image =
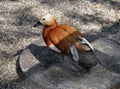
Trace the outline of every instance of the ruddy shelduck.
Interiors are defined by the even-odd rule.
[[[88,61],[85,59],[80,59],[80,57],[82,52],[86,54],[84,55],[87,55],[92,54],[90,53],[94,51],[94,49],[90,43],[85,39],[87,38],[84,38],[83,34],[77,30],[75,28],[68,25],[58,25],[57,21],[56,21],[55,17],[49,14],[46,15],[39,21],[33,26],[36,27],[40,25],[43,25],[44,26],[43,33],[42,31],[43,38],[47,46],[52,50],[57,53],[61,54],[65,56],[71,56],[73,60],[77,61],[81,67],[85,69],[89,69],[96,65],[97,63],[98,62],[90,63],[85,62],[82,60],[84,60]]]

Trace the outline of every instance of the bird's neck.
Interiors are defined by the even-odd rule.
[[[50,26],[45,26],[44,28],[47,30],[51,30],[57,27],[57,24],[54,24]]]
[[[51,30],[57,27],[55,26],[45,26],[44,28],[47,30]]]
[[[50,32],[55,28],[57,27],[57,25],[54,25],[50,26],[45,26],[43,32],[43,36],[46,37],[49,33]]]

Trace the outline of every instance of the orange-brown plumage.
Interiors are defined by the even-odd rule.
[[[78,31],[77,31],[73,28],[69,26],[65,25],[60,25],[56,27],[50,30],[52,31],[49,32],[47,37],[43,36],[46,37],[43,39],[47,39],[48,36],[48,38],[51,42],[53,44],[59,49],[62,51],[69,52],[70,52],[70,48],[69,45],[70,47],[69,43],[72,44],[76,45],[74,46],[76,47],[80,50],[88,51],[83,47],[81,47],[79,46],[78,48],[77,43],[76,37],[79,36],[83,36],[83,34]],[[47,29],[46,31],[44,28],[43,35],[48,32],[47,31]],[[47,44],[48,46],[50,45],[48,44]]]
[[[59,53],[60,54],[71,54],[73,57],[73,59],[79,58],[76,56],[79,56],[80,53],[79,52],[82,51],[87,52],[91,50],[93,50],[93,48],[88,41],[84,38],[82,33],[78,31],[74,28],[70,26],[66,25],[58,25],[56,19],[52,16],[48,14],[49,15],[44,16],[42,20],[41,19],[41,23],[44,27],[43,32],[43,37],[45,42],[48,47],[54,51]],[[73,52],[77,52],[78,51],[78,54]],[[80,59],[77,59],[77,61],[78,60]],[[75,51],[76,49],[77,51]]]

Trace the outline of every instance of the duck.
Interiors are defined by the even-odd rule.
[[[33,25],[33,27],[37,27],[41,25],[44,27],[42,33],[43,38],[45,43],[46,43],[47,47],[51,49],[54,52],[61,55],[63,58],[64,60],[64,56],[69,56],[77,65],[78,66],[84,70],[90,70],[93,66],[97,65],[96,56],[94,56],[94,49],[92,45],[90,43],[84,36],[84,34],[83,34],[79,31],[73,27],[65,24],[58,24],[56,19],[53,15],[49,14],[47,14],[44,16],[38,21]]]

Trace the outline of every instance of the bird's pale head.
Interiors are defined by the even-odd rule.
[[[48,14],[44,16],[39,20],[41,21],[37,21],[39,22],[35,24],[34,27],[39,26],[36,24],[40,24],[47,27],[52,26],[56,26],[57,25],[57,21],[56,21],[55,17],[49,14]]]

